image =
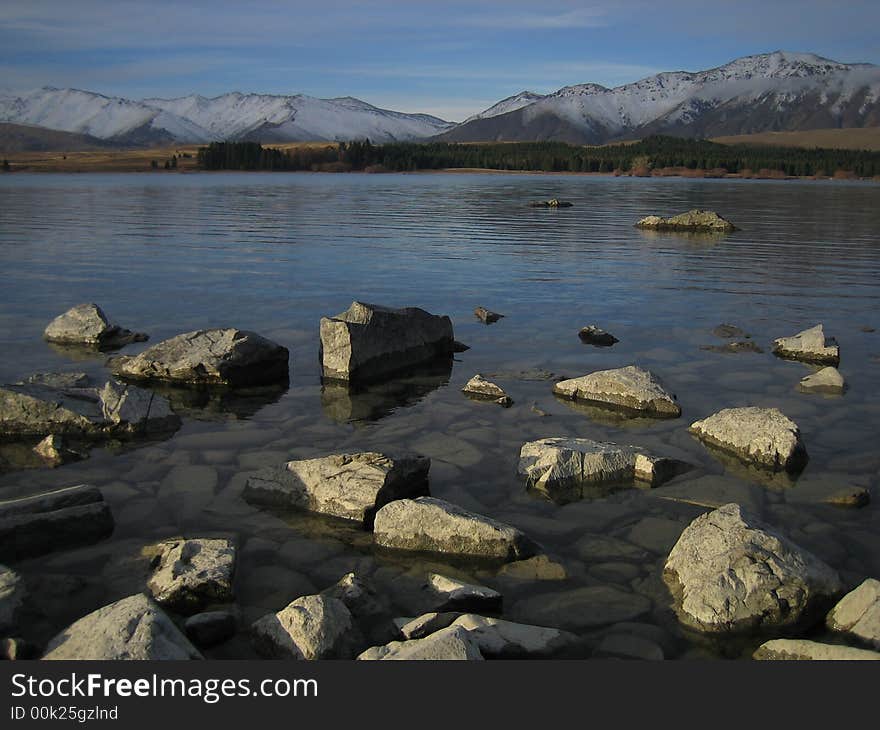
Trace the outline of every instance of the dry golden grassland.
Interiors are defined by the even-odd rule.
[[[756,144],[791,147],[813,148],[817,147],[828,148],[879,151],[880,147],[880,127],[869,127],[867,128],[832,129],[786,132],[768,132],[745,135],[728,136],[713,138],[712,141],[724,144]]]

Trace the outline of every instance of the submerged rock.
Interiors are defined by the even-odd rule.
[[[763,644],[753,653],[753,658],[757,660],[802,660],[843,661],[880,660],[880,653],[846,646],[827,644],[801,639],[774,639]]]
[[[15,560],[41,555],[52,551],[95,542],[112,534],[114,523],[110,510],[98,488],[87,485],[79,485],[54,491],[16,499],[0,501],[0,560]]]
[[[132,342],[143,342],[149,338],[146,334],[133,332],[110,322],[104,312],[96,304],[88,303],[75,306],[49,323],[44,332],[44,338],[50,342],[62,344],[89,345],[101,349],[116,349]]]
[[[91,613],[72,624],[50,641],[43,657],[44,660],[172,660],[201,659],[201,655],[156,603],[143,594],[137,594],[123,599]]]
[[[373,647],[358,655],[357,660],[471,660],[483,660],[475,637],[467,630],[459,626],[451,626],[430,634],[424,638],[405,641],[394,641],[382,646]]]
[[[126,379],[145,381],[165,381],[193,385],[253,386],[272,383],[289,378],[288,355],[287,349],[253,332],[229,328],[195,331],[181,334],[159,343],[132,357],[120,356],[110,359],[107,364],[115,374]]]
[[[722,323],[714,328],[711,332],[716,336],[723,339],[745,338],[749,338],[750,336],[747,332],[738,326],[726,323]]]
[[[361,639],[353,623],[351,613],[342,601],[328,596],[310,595],[296,599],[278,613],[266,615],[251,626],[256,647],[261,654],[273,658],[306,660],[351,658]]]
[[[223,539],[168,540],[157,546],[156,566],[147,586],[157,602],[179,613],[187,615],[197,613],[212,603],[225,603],[233,600],[233,589],[232,585],[235,566],[235,547],[230,541]]]
[[[575,492],[585,486],[631,482],[637,480],[656,486],[689,469],[690,465],[674,459],[654,456],[637,447],[598,442],[589,439],[560,437],[528,442],[522,446],[518,466],[518,473],[527,478],[530,487],[538,489],[552,497]]]
[[[497,591],[485,586],[467,583],[435,573],[428,574],[427,586],[438,602],[437,611],[451,611],[500,612],[502,605],[502,595]]]
[[[703,441],[746,462],[772,471],[783,470],[791,472],[802,469],[807,460],[806,450],[800,438],[800,431],[796,423],[774,408],[742,407],[724,409],[706,418],[693,423],[688,429]]]
[[[312,459],[291,461],[281,467],[272,467],[261,470],[247,480],[242,496],[249,502],[277,508],[297,508],[361,522],[369,527],[377,510],[389,502],[405,497],[428,495],[428,475],[431,459],[414,455],[390,456],[374,452],[363,452],[350,454],[340,454]]]
[[[375,514],[374,535],[377,544],[384,547],[412,551],[464,555],[510,561],[528,557],[536,553],[536,547],[522,532],[511,526],[463,509],[443,500],[427,497],[412,500],[402,499],[387,504]]]
[[[491,324],[496,322],[505,316],[505,315],[494,312],[483,307],[480,306],[474,309],[474,315],[485,324]]]
[[[734,354],[742,352],[749,352],[761,354],[765,350],[750,340],[727,342],[723,345],[712,345],[702,346],[701,349],[708,351]]]
[[[534,201],[530,203],[530,207],[536,207],[559,208],[572,207],[573,203],[553,198],[545,201]]]
[[[234,611],[218,610],[195,614],[187,619],[184,626],[187,637],[198,646],[205,648],[221,643],[229,639],[236,633],[237,619]]]
[[[450,317],[434,315],[415,307],[395,309],[354,301],[348,310],[334,317],[320,319],[321,354],[323,377],[327,379],[348,381],[380,378],[415,365],[440,358],[450,358],[456,347]]]
[[[17,624],[17,616],[26,595],[25,584],[18,573],[4,565],[0,564],[0,632],[15,628]]]
[[[745,513],[739,505],[727,504],[694,520],[683,532],[667,558],[664,568],[664,578],[673,595],[679,620],[688,627],[704,633],[717,634],[775,631],[808,626],[842,589],[841,581],[833,569],[765,524]]]
[[[479,399],[492,400],[499,404],[506,407],[512,404],[512,401],[503,389],[496,384],[483,378],[482,374],[477,374],[470,379],[462,389],[462,392],[470,397]]]
[[[620,341],[616,337],[595,325],[589,325],[581,329],[578,334],[582,342],[596,346],[609,347]]]
[[[644,596],[607,585],[598,585],[535,595],[525,598],[513,606],[512,616],[516,619],[545,626],[551,626],[578,631],[636,619],[651,611],[651,601]]]
[[[842,394],[846,387],[845,380],[836,368],[831,365],[820,370],[801,379],[799,385],[799,389],[806,392],[816,392],[837,395]]]
[[[839,347],[833,338],[826,339],[822,323],[791,336],[774,340],[773,352],[779,357],[817,363],[825,363],[836,366],[839,362]]]
[[[669,218],[652,215],[638,221],[635,227],[659,230],[674,230],[720,232],[730,232],[737,230],[734,225],[714,212],[695,209]]]
[[[561,381],[555,384],[553,391],[556,395],[574,400],[598,404],[608,407],[623,409],[658,418],[681,416],[681,409],[674,396],[666,391],[659,379],[651,373],[636,366],[628,366],[623,368],[599,371],[577,378]]]
[[[880,581],[873,579],[867,579],[845,596],[828,614],[826,618],[826,625],[830,630],[847,634],[875,648],[880,650]]]
[[[30,375],[17,384],[22,385],[30,384],[33,385],[42,385],[51,388],[58,389],[85,388],[91,386],[91,379],[86,373],[78,372],[71,372],[59,373],[51,372],[47,373],[39,372]]]

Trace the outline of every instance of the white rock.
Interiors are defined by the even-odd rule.
[[[457,611],[448,612],[430,612],[414,618],[402,619],[396,619],[395,622],[398,626],[401,634],[408,640],[421,638],[447,627],[463,614]]]
[[[755,630],[776,630],[808,623],[817,610],[841,591],[842,585],[836,572],[823,562],[758,520],[744,513],[738,504],[728,504],[697,518],[683,532],[667,558],[663,575],[672,592],[680,621],[691,628],[707,633],[738,633]]]
[[[506,393],[501,387],[494,383],[483,378],[482,374],[475,374],[466,384],[461,391],[470,396],[495,400],[507,397]]]
[[[494,658],[531,657],[535,658],[552,656],[577,641],[577,637],[570,633],[554,628],[524,624],[473,614],[465,614],[454,621],[451,626],[465,628],[476,642],[483,656]]]
[[[80,619],[60,633],[49,642],[43,660],[171,660],[202,659],[201,655],[156,603],[143,594],[137,594],[108,605]]]
[[[387,645],[369,648],[358,656],[357,660],[483,660],[475,637],[467,630],[459,626],[451,626],[432,633],[424,638],[400,642],[395,640]]]
[[[880,650],[880,581],[873,579],[867,579],[844,597],[829,613],[826,619],[827,627],[834,631],[845,632]]]
[[[801,379],[799,385],[799,389],[810,392],[821,392],[833,394],[840,394],[845,390],[846,384],[843,377],[835,367],[828,366],[816,372]]]
[[[826,339],[822,323],[793,335],[774,340],[774,354],[785,358],[836,365],[839,361],[839,347],[834,339]]]
[[[191,539],[187,540],[172,540],[156,545],[158,564],[149,580],[148,588],[157,602],[179,613],[188,614],[196,613],[213,603],[225,603],[233,600],[233,580],[235,565],[235,546],[227,539]]]
[[[581,377],[557,382],[552,391],[561,397],[594,403],[635,412],[652,417],[680,417],[681,409],[673,395],[667,392],[658,378],[651,373],[633,365],[622,368],[599,371]]]
[[[784,469],[791,471],[801,468],[807,459],[806,450],[800,438],[800,430],[796,423],[774,408],[742,407],[724,409],[702,420],[694,422],[689,430],[707,443],[752,464],[775,471]]]
[[[429,573],[427,581],[427,586],[436,596],[439,602],[437,611],[479,611],[496,612],[501,610],[502,602],[502,595],[497,591],[485,586],[467,583],[435,573]]]
[[[357,635],[350,612],[342,601],[328,596],[310,595],[296,599],[278,613],[266,615],[252,625],[255,643],[261,654],[276,658],[313,660],[350,658]]]
[[[880,652],[876,652],[838,645],[833,645],[800,639],[778,639],[769,641],[763,644],[755,651],[753,658],[759,660],[804,660],[845,661],[880,660]]]

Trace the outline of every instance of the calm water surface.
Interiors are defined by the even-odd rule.
[[[664,627],[670,657],[698,656],[707,651],[677,629],[660,576],[663,559],[683,527],[708,505],[741,502],[837,568],[849,584],[880,573],[880,519],[875,506],[850,511],[820,504],[823,496],[844,486],[876,487],[880,463],[876,442],[880,410],[880,334],[862,331],[880,325],[880,187],[872,184],[492,175],[317,175],[299,174],[0,176],[0,382],[12,382],[34,371],[81,370],[106,378],[102,357],[54,349],[40,340],[47,321],[76,303],[95,300],[121,325],[151,333],[152,343],[190,329],[229,326],[255,330],[291,349],[290,389],[207,402],[175,396],[185,425],[169,439],[128,450],[95,449],[89,460],[55,469],[0,474],[0,498],[88,481],[103,488],[118,525],[111,541],[27,561],[18,566],[41,599],[26,621],[29,632],[43,640],[90,610],[142,589],[147,569],[142,546],[171,535],[231,534],[240,542],[237,588],[243,623],[331,584],[352,568],[370,576],[391,596],[401,616],[417,610],[418,585],[428,567],[503,589],[507,617],[575,629],[590,642],[603,630],[566,600],[580,587],[605,584],[650,598],[653,608],[638,621]],[[323,518],[265,513],[246,505],[238,495],[248,474],[263,465],[346,450],[411,448],[432,458],[431,493],[521,527],[567,569],[565,581],[515,579],[490,567],[375,553],[368,534]],[[453,317],[456,337],[471,346],[448,371],[423,372],[358,394],[320,386],[317,321],[344,310],[354,298],[394,306],[418,306]],[[522,442],[558,434],[638,444],[694,463],[699,468],[656,490],[630,489],[561,506],[529,493],[514,472]],[[798,480],[769,479],[717,459],[687,433],[688,424],[721,408],[740,405],[776,406],[798,423],[811,459]],[[552,396],[550,374],[570,376],[633,363],[653,370],[677,394],[685,414],[672,421],[625,421],[560,402]],[[795,388],[809,366],[778,360],[768,353],[771,340],[819,323],[839,341],[849,390],[841,398],[801,394]],[[644,214],[671,214],[696,207],[715,209],[743,229],[723,238],[640,232],[631,225]],[[476,372],[494,375],[516,401],[511,409],[467,400],[459,389]],[[723,343],[710,330],[724,321],[745,328],[767,353],[723,354],[700,348]],[[621,343],[603,350],[580,344],[576,330],[593,322],[616,335]],[[243,634],[210,654],[217,657],[251,655]],[[527,201],[555,196],[575,203],[565,210],[530,209]],[[485,327],[471,315],[478,304],[507,315],[499,323]],[[596,552],[595,534],[622,540]]]

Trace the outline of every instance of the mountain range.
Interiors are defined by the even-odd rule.
[[[262,142],[327,141],[369,138],[375,142],[435,139],[460,142],[557,140],[580,144],[596,144],[657,134],[693,137],[710,137],[761,132],[880,126],[880,65],[841,63],[811,54],[776,52],[739,58],[723,66],[700,72],[666,72],[611,89],[592,83],[568,86],[546,95],[525,91],[500,101],[458,125],[426,114],[410,114],[378,108],[352,97],[320,99],[303,95],[286,96],[233,93],[211,98],[195,95],[171,99],[127,100],[74,89],[43,88],[24,94],[0,93],[0,122],[40,127],[83,135],[120,146],[222,140],[257,140]]]

